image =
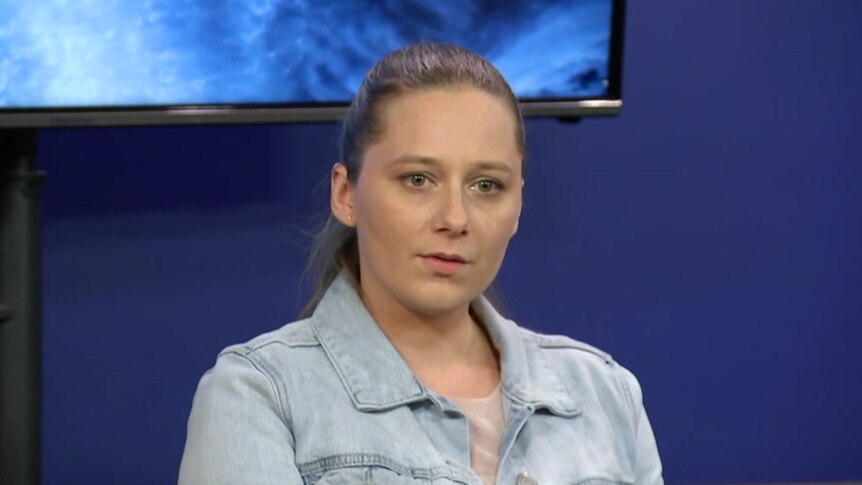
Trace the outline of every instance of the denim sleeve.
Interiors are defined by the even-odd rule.
[[[215,366],[202,377],[194,397],[188,425],[187,438],[179,474],[179,485],[240,485],[244,484],[267,485],[301,484],[302,480],[294,462],[293,435],[285,418],[279,396],[271,379],[245,353],[225,352],[219,357]]]
[[[643,404],[642,390],[635,376],[623,368],[623,381],[629,396],[635,422],[635,435],[636,485],[663,485],[662,466],[654,434]]]

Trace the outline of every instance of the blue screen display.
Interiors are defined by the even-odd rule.
[[[472,0],[299,1],[281,0],[4,0],[0,5],[0,109],[63,107],[346,102],[353,96],[367,70],[385,53],[414,41],[444,41],[459,44],[485,55],[505,74],[520,98],[599,98],[607,95],[612,11],[612,0],[527,0],[503,2]]]

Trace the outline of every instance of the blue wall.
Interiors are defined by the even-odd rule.
[[[550,332],[562,332],[605,348],[639,375],[671,484],[862,479],[862,100],[862,2],[802,0],[630,1],[626,44],[625,107],[621,117],[565,125],[549,119],[528,122],[530,161],[523,221],[500,278],[509,311],[524,324]],[[335,158],[335,126],[323,125],[45,130],[40,140],[42,166],[50,173],[45,195],[44,484],[174,483],[184,440],[185,424],[196,382],[222,347],[291,321],[300,305],[296,281],[304,260],[311,216],[325,209],[326,190],[314,190]]]

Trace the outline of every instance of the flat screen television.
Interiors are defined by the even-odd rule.
[[[463,45],[491,59],[511,82],[526,115],[567,117],[616,114],[622,106],[621,77],[624,0],[433,0],[359,0],[327,2],[308,0],[4,0],[0,5],[0,128],[167,124],[250,123],[335,120],[341,116],[369,67],[382,55],[412,41],[444,41]]]

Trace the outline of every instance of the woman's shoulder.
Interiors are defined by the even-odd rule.
[[[569,351],[574,357],[590,360],[598,359],[596,363],[602,363],[606,365],[614,365],[616,363],[610,354],[592,345],[565,335],[549,334],[540,333],[520,326],[520,330],[524,338],[534,341],[537,346],[542,349]]]
[[[244,342],[229,345],[219,352],[219,357],[229,354],[233,354],[251,358],[266,356],[270,354],[288,352],[292,348],[314,347],[320,345],[309,318],[291,322],[271,331],[260,334]]]
[[[638,380],[631,371],[619,363],[607,352],[597,347],[565,335],[546,334],[520,327],[518,328],[527,346],[535,349],[536,359],[541,361],[542,366],[554,371],[563,381],[571,394],[581,395],[593,393],[606,398],[611,398],[623,404],[631,411],[636,412],[641,405],[642,391]]]
[[[256,336],[244,342],[228,345],[219,352],[212,367],[206,372],[202,381],[210,381],[214,383],[234,381],[238,372],[250,378],[257,376],[266,380],[276,391],[285,391],[284,386],[298,375],[302,375],[301,369],[322,364],[320,360],[325,359],[324,353],[320,351],[320,343],[308,318],[289,323],[279,328]]]
[[[307,387],[310,382],[337,381],[337,376],[326,377],[330,374],[320,370],[330,368],[310,320],[305,319],[292,322],[272,331],[261,334],[245,342],[229,345],[219,352],[212,367],[204,373],[199,383],[196,400],[209,401],[205,396],[218,395],[225,401],[229,400],[223,395],[230,395],[238,408],[254,402],[265,402],[289,421],[290,408],[288,397]],[[251,396],[259,396],[257,400],[247,398]]]
[[[510,321],[527,348],[547,359],[552,364],[575,364],[603,369],[616,369],[620,366],[609,353],[597,347],[566,335],[544,333],[524,327]]]

